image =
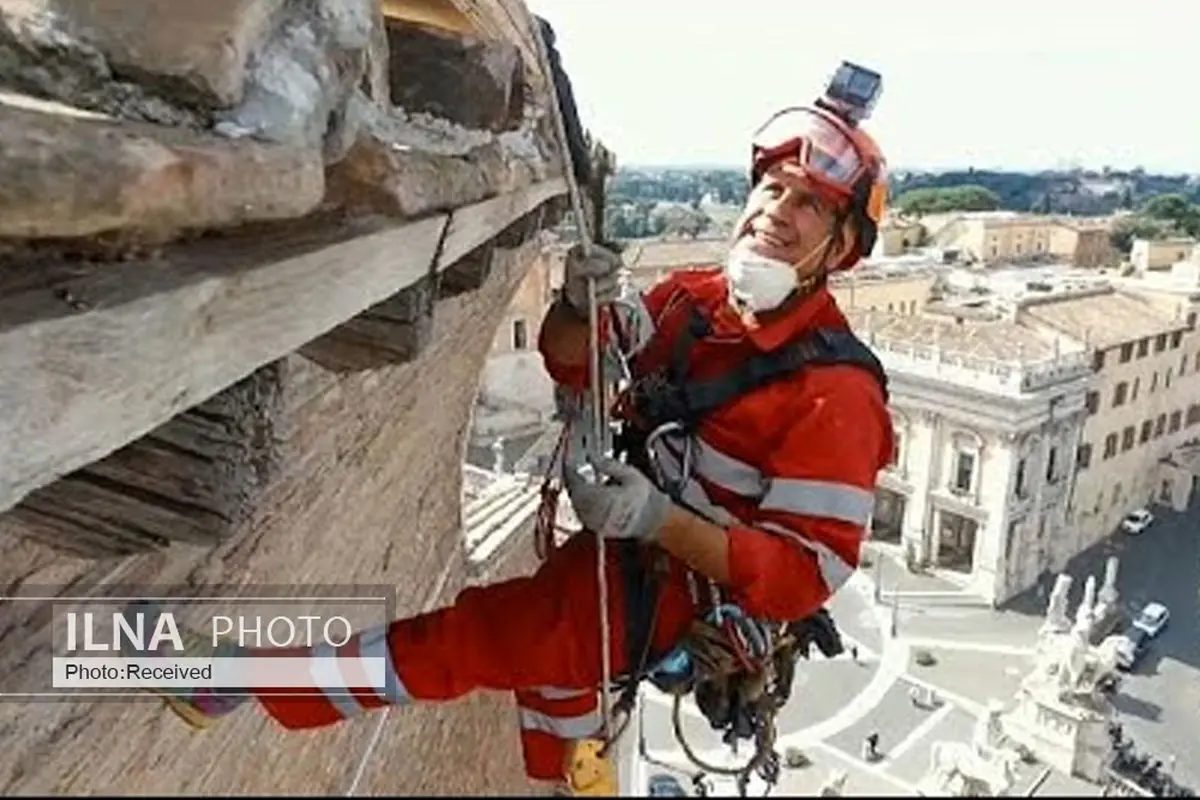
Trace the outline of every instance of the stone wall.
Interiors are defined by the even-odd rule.
[[[561,162],[551,138],[545,90],[516,1],[459,3],[478,30],[450,32],[384,16],[379,0],[94,0],[0,0],[0,378],[0,581],[6,596],[121,595],[126,586],[187,585],[199,594],[266,585],[393,586],[401,615],[448,603],[469,578],[460,529],[461,463],[481,370],[501,316],[561,207]],[[485,693],[449,703],[392,711],[376,740],[378,713],[328,730],[287,733],[253,711],[203,734],[191,733],[156,700],[12,701],[0,705],[0,792],[7,794],[316,794],[525,794],[511,698]],[[0,603],[0,692],[28,692],[46,686],[48,603]],[[534,566],[530,547],[515,546],[494,567],[496,577],[519,574]]]
[[[295,355],[280,367],[291,373],[290,387],[323,386],[294,409],[294,428],[282,434],[282,446],[294,452],[287,471],[241,536],[214,550],[178,546],[161,553],[97,562],[63,557],[45,547],[11,537],[20,530],[6,529],[3,578],[10,592],[35,593],[47,586],[79,588],[106,575],[132,583],[212,585],[328,584],[395,585],[401,613],[448,602],[467,577],[459,523],[461,463],[470,407],[493,328],[518,282],[533,242],[520,254],[504,260],[480,289],[443,303],[433,345],[413,363],[339,378]],[[253,713],[212,732],[192,734],[155,700],[82,703],[6,703],[0,706],[0,791],[6,794],[81,794],[212,793],[340,794],[349,786],[376,724],[370,717],[320,732],[287,733]],[[359,794],[517,793],[525,791],[510,703],[505,696],[486,694],[454,703],[393,711],[359,786]],[[0,638],[0,663],[7,674],[46,667],[32,658],[18,629]],[[511,576],[533,566],[529,549],[521,549],[499,568]]]

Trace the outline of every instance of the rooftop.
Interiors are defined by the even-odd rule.
[[[1082,293],[1053,295],[1043,299],[1027,299],[1021,311],[1030,319],[1046,324],[1094,347],[1105,348],[1133,340],[1179,330],[1184,324],[1150,305],[1146,300],[1107,288]]]
[[[1055,345],[1057,338],[1028,325],[1004,320],[992,321],[965,320],[961,323],[952,318],[929,315],[904,315],[886,312],[852,309],[847,311],[847,316],[853,328],[866,339],[879,339],[921,346],[936,347],[944,353],[1001,361],[1039,361],[1053,358],[1062,353],[1062,344]]]

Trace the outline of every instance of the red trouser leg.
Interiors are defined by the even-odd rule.
[[[385,701],[368,690],[332,703],[315,689],[310,697],[273,697],[266,691],[259,698],[269,714],[289,729],[327,725],[361,711],[396,703],[457,698],[476,689],[515,690],[526,731],[561,740],[545,727],[552,718],[580,719],[594,699],[601,681],[596,549],[594,536],[580,533],[554,552],[534,575],[462,591],[452,606],[390,624],[385,631],[361,633],[340,655],[372,654],[385,645],[397,678]],[[693,616],[683,565],[673,561],[661,598],[654,650],[667,651],[683,636]],[[609,546],[607,570],[613,676],[626,672],[624,593],[616,546]],[[529,738],[525,739],[527,759],[531,756]],[[529,762],[531,773],[544,771]]]

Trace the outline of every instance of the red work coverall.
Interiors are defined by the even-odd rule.
[[[817,366],[749,393],[709,416],[701,425],[683,498],[713,519],[729,526],[731,583],[725,592],[751,616],[782,621],[800,619],[817,611],[857,567],[860,545],[873,504],[877,472],[889,462],[893,446],[891,422],[880,386],[866,370],[850,365]],[[347,686],[355,687],[353,661],[360,655],[386,658],[390,672],[388,690],[354,689],[354,696],[327,696],[314,686],[311,697],[272,697],[269,689],[257,693],[269,714],[289,729],[323,726],[385,705],[453,699],[478,689],[512,690],[516,696],[527,774],[534,779],[561,781],[568,741],[595,735],[601,727],[597,690],[602,678],[594,536],[580,533],[554,552],[534,575],[463,591],[451,606],[360,634],[336,653]],[[693,302],[712,323],[713,335],[694,347],[692,373],[699,378],[718,374],[755,351],[772,349],[817,327],[846,329],[848,323],[824,288],[779,319],[752,330],[731,306],[721,269],[678,271],[644,294],[634,322],[635,374],[662,363],[686,325]],[[695,614],[684,565],[672,558],[662,597],[653,649],[664,654],[679,641]],[[626,672],[624,590],[614,547],[607,570],[614,676]],[[546,359],[547,370],[556,381],[584,389],[587,371],[569,370]],[[680,473],[679,444],[666,441],[657,452],[664,471]]]

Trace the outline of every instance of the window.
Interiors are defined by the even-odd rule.
[[[1128,393],[1128,383],[1123,381],[1116,385],[1113,398],[1112,407],[1118,407],[1122,405],[1126,402]]]
[[[1093,362],[1094,371],[1099,371],[1103,368],[1105,359],[1105,354],[1103,350],[1098,350],[1094,353]]]
[[[1167,338],[1166,334],[1161,334],[1155,337],[1155,352],[1162,352],[1166,348],[1167,342]]]
[[[1122,487],[1119,482],[1113,487],[1112,505],[1115,506],[1119,505],[1121,501],[1122,491]]]
[[[1160,414],[1156,420],[1154,436],[1157,439],[1163,435],[1166,423],[1166,414]]]
[[[1173,373],[1172,369],[1168,368],[1165,374],[1164,388],[1169,388],[1171,384],[1171,380]]]
[[[1193,368],[1194,371],[1200,371],[1200,352],[1196,352],[1195,356]]]
[[[1186,416],[1186,425],[1191,426],[1200,423],[1200,404],[1194,404],[1188,408]]]
[[[1140,384],[1140,378],[1135,378],[1131,388],[1130,397],[1130,402],[1136,401],[1138,395]]]
[[[1048,454],[1046,469],[1046,480],[1050,483],[1056,482],[1057,478],[1056,471],[1057,451],[1057,447],[1052,447]]]
[[[1181,356],[1178,372],[1179,375],[1182,375],[1186,373],[1188,360],[1186,354]]]
[[[1017,497],[1022,498],[1025,494],[1025,475],[1027,459],[1021,458],[1018,462],[1016,471],[1015,482],[1015,492]]]
[[[1137,356],[1139,359],[1147,356],[1149,349],[1149,339],[1142,339],[1137,344]]]
[[[1158,381],[1158,373],[1156,372],[1152,375],[1152,379],[1149,391],[1153,393],[1157,387]]]
[[[1120,349],[1119,360],[1120,363],[1127,363],[1132,359],[1134,347],[1132,343],[1122,344]]]
[[[1087,469],[1090,465],[1092,453],[1092,444],[1083,444],[1078,447],[1077,453],[1076,466],[1077,470]]]
[[[1085,405],[1089,415],[1093,415],[1097,412],[1099,403],[1099,394],[1095,391],[1089,391],[1085,398]]]
[[[512,333],[512,346],[514,350],[526,350],[528,346],[526,321],[522,319],[513,320]]]
[[[1133,447],[1135,443],[1136,432],[1134,426],[1129,426],[1123,429],[1122,435],[1121,450],[1123,452],[1127,451]]]
[[[1186,322],[1187,326],[1189,330],[1195,330],[1196,326],[1197,318],[1197,312],[1191,312],[1187,315]]]
[[[958,451],[956,458],[952,489],[959,493],[969,493],[972,489],[975,464],[975,454],[967,451]]]
[[[1150,440],[1154,423],[1150,420],[1147,420],[1142,423],[1139,442],[1143,444]]]
[[[1180,429],[1182,421],[1182,415],[1181,411],[1175,411],[1170,415],[1168,428],[1168,432],[1173,433]]]
[[[1116,433],[1106,435],[1103,458],[1106,460],[1112,457],[1116,454],[1118,442],[1118,437]]]
[[[1181,346],[1182,340],[1182,332],[1178,331],[1172,333],[1170,339],[1170,347],[1172,350],[1177,349]]]

